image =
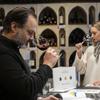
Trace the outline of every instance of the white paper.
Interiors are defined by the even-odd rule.
[[[56,67],[58,68],[54,68],[53,71],[53,79],[54,91],[65,91],[71,88],[71,89],[76,87],[77,82],[76,77],[76,72],[75,67]]]
[[[79,92],[89,93],[92,94],[96,94],[100,93],[100,89],[75,89]]]
[[[76,91],[78,90],[74,89],[69,91],[64,93],[60,93],[61,97],[62,95],[63,100],[92,100],[94,99],[87,98],[85,93],[81,91]]]

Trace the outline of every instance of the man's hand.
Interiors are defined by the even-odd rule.
[[[54,97],[56,96],[51,95],[47,97],[42,99],[43,100],[59,100],[59,98]]]
[[[45,64],[51,67],[51,68],[54,67],[54,66],[59,58],[59,54],[54,50],[56,49],[54,49],[50,47],[51,48],[48,48],[44,56],[44,60],[43,64]]]

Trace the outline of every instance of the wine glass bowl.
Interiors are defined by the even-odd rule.
[[[49,43],[47,39],[42,36],[38,36],[40,37],[34,39],[33,42],[34,45],[35,43],[35,46],[41,50],[45,50],[49,47]]]
[[[82,41],[83,45],[85,44],[89,45],[88,46],[92,44],[92,39],[90,35],[91,34],[86,34],[83,38],[83,43]]]

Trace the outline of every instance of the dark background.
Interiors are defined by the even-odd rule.
[[[32,4],[37,3],[35,4],[40,3],[66,3],[71,2],[69,3],[74,3],[81,2],[79,3],[90,2],[100,2],[100,0],[0,0],[0,4],[21,4],[19,3],[24,4],[29,3],[27,4],[34,3]]]

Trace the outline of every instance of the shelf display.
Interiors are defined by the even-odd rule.
[[[72,65],[73,59],[74,61],[74,56],[71,57],[71,54],[74,52],[75,48],[75,44],[80,42],[84,41],[84,37],[89,33],[89,26],[93,24],[96,19],[97,21],[97,16],[99,20],[100,18],[100,12],[95,12],[96,8],[100,9],[99,8],[99,6],[95,4],[90,4],[87,6],[87,4],[75,4],[69,3],[70,6],[67,6],[67,3],[63,4],[36,4],[32,6],[33,5],[28,6],[37,16],[38,26],[36,32],[37,32],[36,34],[38,38],[37,40],[36,38],[36,45],[34,45],[33,41],[29,40],[29,44],[28,44],[30,48],[37,48],[34,50],[36,53],[36,66],[37,66],[43,63],[43,55],[42,55],[48,47],[52,47],[55,49],[60,50],[58,49],[62,50],[63,54],[60,58],[55,66],[56,67],[61,66]],[[84,45],[85,46],[87,46],[86,42]],[[34,66],[34,61],[32,61],[32,62]],[[87,10],[86,9],[85,7],[87,7]],[[43,38],[43,39],[41,38],[42,36]]]
[[[40,13],[39,18],[39,25],[57,25],[57,18],[56,14],[52,8],[48,7],[44,8],[46,9],[42,9],[44,10]]]

